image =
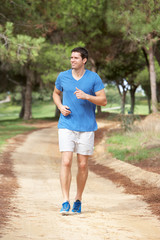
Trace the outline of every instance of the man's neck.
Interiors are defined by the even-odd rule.
[[[83,76],[85,72],[85,68],[80,68],[82,69],[72,69],[72,74],[75,79],[78,80]]]

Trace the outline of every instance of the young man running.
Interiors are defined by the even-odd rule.
[[[78,167],[77,176],[77,191],[74,204],[73,203],[72,213],[81,213],[81,206],[82,196],[88,175],[88,156],[93,154],[94,140],[94,133],[97,129],[97,125],[95,117],[95,111],[96,105],[105,106],[107,102],[103,84],[101,79],[98,74],[89,70],[85,69],[85,65],[88,59],[88,51],[84,48],[78,47],[71,50],[71,69],[60,73],[56,81],[53,96],[54,101],[61,113],[58,124],[59,134],[59,146],[62,157],[60,175],[60,179],[63,198],[63,204],[60,213],[64,214],[68,214],[70,210],[70,199],[71,171],[73,152],[77,152],[77,163]],[[61,94],[63,91],[63,101],[61,101]]]

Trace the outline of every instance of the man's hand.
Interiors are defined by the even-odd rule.
[[[85,93],[81,90],[76,87],[76,91],[73,93],[77,95],[75,96],[79,99],[87,99],[87,94]]]
[[[88,100],[90,102],[96,105],[103,106],[105,106],[107,103],[107,101],[104,89],[98,90],[100,91],[95,92],[95,96],[93,95],[87,94],[81,90],[77,88],[76,87],[76,91],[74,93],[78,99]]]
[[[68,106],[62,105],[61,106],[59,109],[61,113],[65,116],[69,116],[67,115],[71,114],[71,111],[70,111]]]

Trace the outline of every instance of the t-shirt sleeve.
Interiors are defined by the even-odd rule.
[[[57,78],[55,84],[56,88],[61,91],[63,91],[63,89],[61,83],[61,73],[60,73]]]
[[[94,93],[103,89],[104,89],[104,85],[101,78],[100,78],[98,74],[95,75],[94,89],[93,87]]]

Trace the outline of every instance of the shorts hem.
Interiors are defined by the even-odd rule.
[[[61,154],[63,152],[71,152],[82,155],[86,155],[90,156],[93,155],[93,152],[82,152],[74,150],[70,150],[66,149],[68,150],[60,150]]]

